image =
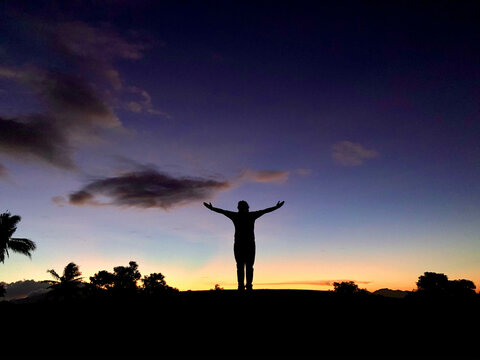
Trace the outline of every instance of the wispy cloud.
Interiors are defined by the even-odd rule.
[[[360,144],[347,141],[342,141],[337,143],[332,146],[332,157],[335,162],[343,166],[359,166],[363,164],[366,160],[375,158],[379,157],[379,153],[375,150],[365,148],[365,147]]]
[[[119,70],[114,64],[119,59],[138,60],[144,57],[144,52],[155,44],[157,46],[161,43],[144,34],[140,36],[130,34],[128,39],[121,36],[113,29],[107,26],[95,27],[80,21],[60,23],[55,29],[53,44],[57,51],[81,68],[87,73],[96,75],[98,79],[106,80],[112,87],[115,92],[116,100],[120,103],[122,108],[137,113],[145,113],[170,117],[166,112],[153,107],[151,95],[144,89],[130,85],[126,86]]]
[[[302,177],[307,177],[311,175],[312,174],[312,170],[308,168],[299,168],[295,170],[295,174],[296,174]]]
[[[141,40],[131,41],[126,40],[110,27],[104,25],[101,27],[95,27],[80,21],[61,23],[52,28],[52,43],[56,50],[65,57],[90,72],[105,79],[117,90],[123,88],[123,82],[119,72],[114,66],[114,62],[119,59],[139,60],[144,56],[144,52],[148,45],[145,41]]]
[[[165,112],[161,110],[154,108],[152,104],[152,99],[150,94],[146,90],[133,86],[126,88],[125,90],[130,96],[128,100],[124,102],[124,108],[132,112],[137,113],[146,113],[156,115],[161,115],[167,118],[171,118],[171,116]],[[131,98],[131,95],[137,96],[135,98]]]
[[[239,178],[240,180],[253,182],[266,183],[283,183],[287,181],[291,171],[279,170],[260,170],[246,169],[242,171],[242,172]]]
[[[118,59],[137,60],[143,58],[143,53],[149,46],[149,41],[136,39],[126,39],[109,26],[94,27],[82,22],[67,22],[57,24],[46,24],[38,29],[43,33],[36,37],[52,49],[52,57],[59,57],[66,61],[66,65],[62,70],[39,67],[34,65],[16,66],[0,66],[0,79],[7,79],[27,87],[35,96],[44,110],[38,113],[20,114],[13,116],[0,114],[0,151],[16,158],[43,162],[56,167],[71,170],[77,168],[74,159],[75,150],[94,139],[101,139],[105,131],[123,128],[123,124],[114,112],[115,107],[137,112],[169,116],[163,112],[153,107],[151,96],[147,91],[134,86],[125,86],[120,73],[114,65]]]

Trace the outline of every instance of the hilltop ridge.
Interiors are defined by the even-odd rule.
[[[427,299],[411,297],[401,299],[370,295],[341,296],[331,291],[299,290],[254,290],[250,293],[239,293],[233,290],[189,291],[150,297],[134,296],[118,298],[101,297],[67,302],[41,301],[33,303],[0,302],[0,310],[9,329],[4,339],[9,351],[22,348],[22,354],[33,354],[50,342],[53,333],[57,344],[68,344],[82,334],[82,347],[75,347],[75,355],[128,355],[151,354],[152,349],[163,354],[188,355],[251,355],[253,350],[257,355],[295,355],[321,353],[354,356],[371,354],[372,349],[398,355],[467,354],[470,349],[463,344],[475,342],[470,326],[480,320],[478,312],[479,299],[431,301]],[[428,338],[449,340],[438,347],[432,342],[424,342]],[[66,355],[61,348],[48,349],[50,355]],[[21,340],[27,336],[32,339],[29,347],[22,347]]]

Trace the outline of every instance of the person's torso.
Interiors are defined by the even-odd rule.
[[[232,218],[235,228],[235,237],[234,235],[235,242],[249,242],[255,240],[254,230],[254,226],[256,218],[254,213],[249,212],[247,213],[236,213]]]

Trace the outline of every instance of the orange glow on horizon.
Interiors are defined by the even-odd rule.
[[[469,279],[479,286],[480,282],[480,270],[471,276],[471,271],[463,273],[456,273],[434,269],[411,269],[408,264],[403,268],[387,267],[385,263],[344,262],[308,259],[263,259],[259,257],[255,266],[255,272],[253,284],[254,289],[292,289],[315,290],[333,290],[333,282],[354,281],[359,288],[366,289],[371,292],[384,288],[409,291],[416,289],[416,280],[426,271],[443,272],[451,279]],[[53,269],[60,273],[68,262],[72,261],[79,265],[84,281],[89,282],[89,277],[102,270],[113,271],[114,266],[126,266],[130,260],[136,261],[143,276],[156,272],[162,273],[165,277],[167,284],[182,291],[193,290],[206,290],[213,289],[216,284],[225,289],[236,289],[236,271],[234,259],[229,253],[223,253],[211,259],[202,266],[193,268],[179,264],[159,263],[150,259],[119,257],[105,258],[91,253],[67,260],[61,259],[55,259],[48,268]],[[50,279],[50,275],[46,273],[46,269],[41,268],[27,258],[19,263],[4,269],[14,272],[3,272],[1,280],[7,283],[29,279],[38,281]],[[17,274],[22,274],[20,279]]]

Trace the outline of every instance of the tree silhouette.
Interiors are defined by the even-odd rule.
[[[461,280],[457,280],[449,281],[449,283],[448,290],[450,295],[457,296],[468,296],[475,295],[475,291],[476,287],[474,283],[472,281],[464,279],[459,279]]]
[[[426,295],[432,295],[436,296],[441,295],[446,295],[448,290],[449,281],[447,275],[440,273],[430,272],[426,272],[420,276],[416,284],[419,293]]]
[[[95,274],[94,276],[90,277],[90,282],[92,286],[93,284],[94,289],[101,290],[105,290],[109,291],[113,289],[115,281],[115,275],[105,270],[102,270]]]
[[[133,294],[137,292],[138,288],[137,283],[141,278],[141,274],[138,270],[138,264],[134,261],[130,261],[128,266],[120,266],[114,267],[114,271],[113,273],[103,270],[97,273],[92,277],[90,277],[90,281],[95,290],[105,290],[119,294],[125,295],[126,294]],[[153,277],[152,280],[147,280],[147,282],[153,282]],[[159,281],[158,276],[156,281]]]
[[[339,294],[346,295],[350,295],[358,292],[359,290],[358,285],[353,281],[345,281],[341,282],[335,282],[333,283],[334,287],[334,291]]]
[[[134,261],[130,261],[128,266],[118,266],[114,268],[114,272],[112,273],[105,270],[100,271],[90,278],[90,288],[97,292],[108,292],[114,295],[132,295],[138,292],[139,289],[137,284],[141,278],[143,284],[142,290],[145,295],[156,295],[174,292],[178,292],[178,289],[168,286],[162,273],[154,273],[144,276],[142,280],[141,275],[138,269],[138,264]]]
[[[423,276],[422,274],[416,284],[417,286],[417,293],[421,295],[434,296],[467,296],[474,295],[476,287],[472,281],[464,279],[456,280],[448,280],[448,276],[442,273],[429,272],[425,272]]]
[[[81,273],[79,270],[79,266],[72,262],[65,266],[63,273],[63,276],[58,275],[58,273],[52,269],[46,271],[50,273],[55,280],[46,280],[45,282],[50,284],[49,288],[51,289],[51,295],[58,298],[71,298],[78,293],[79,287],[81,283]]]
[[[153,273],[147,276],[142,279],[144,292],[149,295],[156,295],[163,294],[169,292],[174,292],[178,291],[178,290],[167,285],[164,275],[160,273]]]
[[[131,292],[136,292],[138,288],[137,285],[137,281],[141,278],[141,274],[138,270],[138,264],[134,261],[130,261],[128,267],[120,266],[115,267],[114,270],[115,279],[114,280],[114,289],[119,290]]]
[[[21,221],[21,217],[17,215],[11,215],[9,211],[4,213],[0,214],[0,262],[4,263],[5,255],[9,258],[9,250],[31,257],[31,251],[36,249],[35,243],[31,240],[24,238],[13,238],[12,236],[17,228],[17,224]]]
[[[4,283],[0,284],[0,297],[4,297],[6,292],[6,289],[4,284],[2,284]]]

